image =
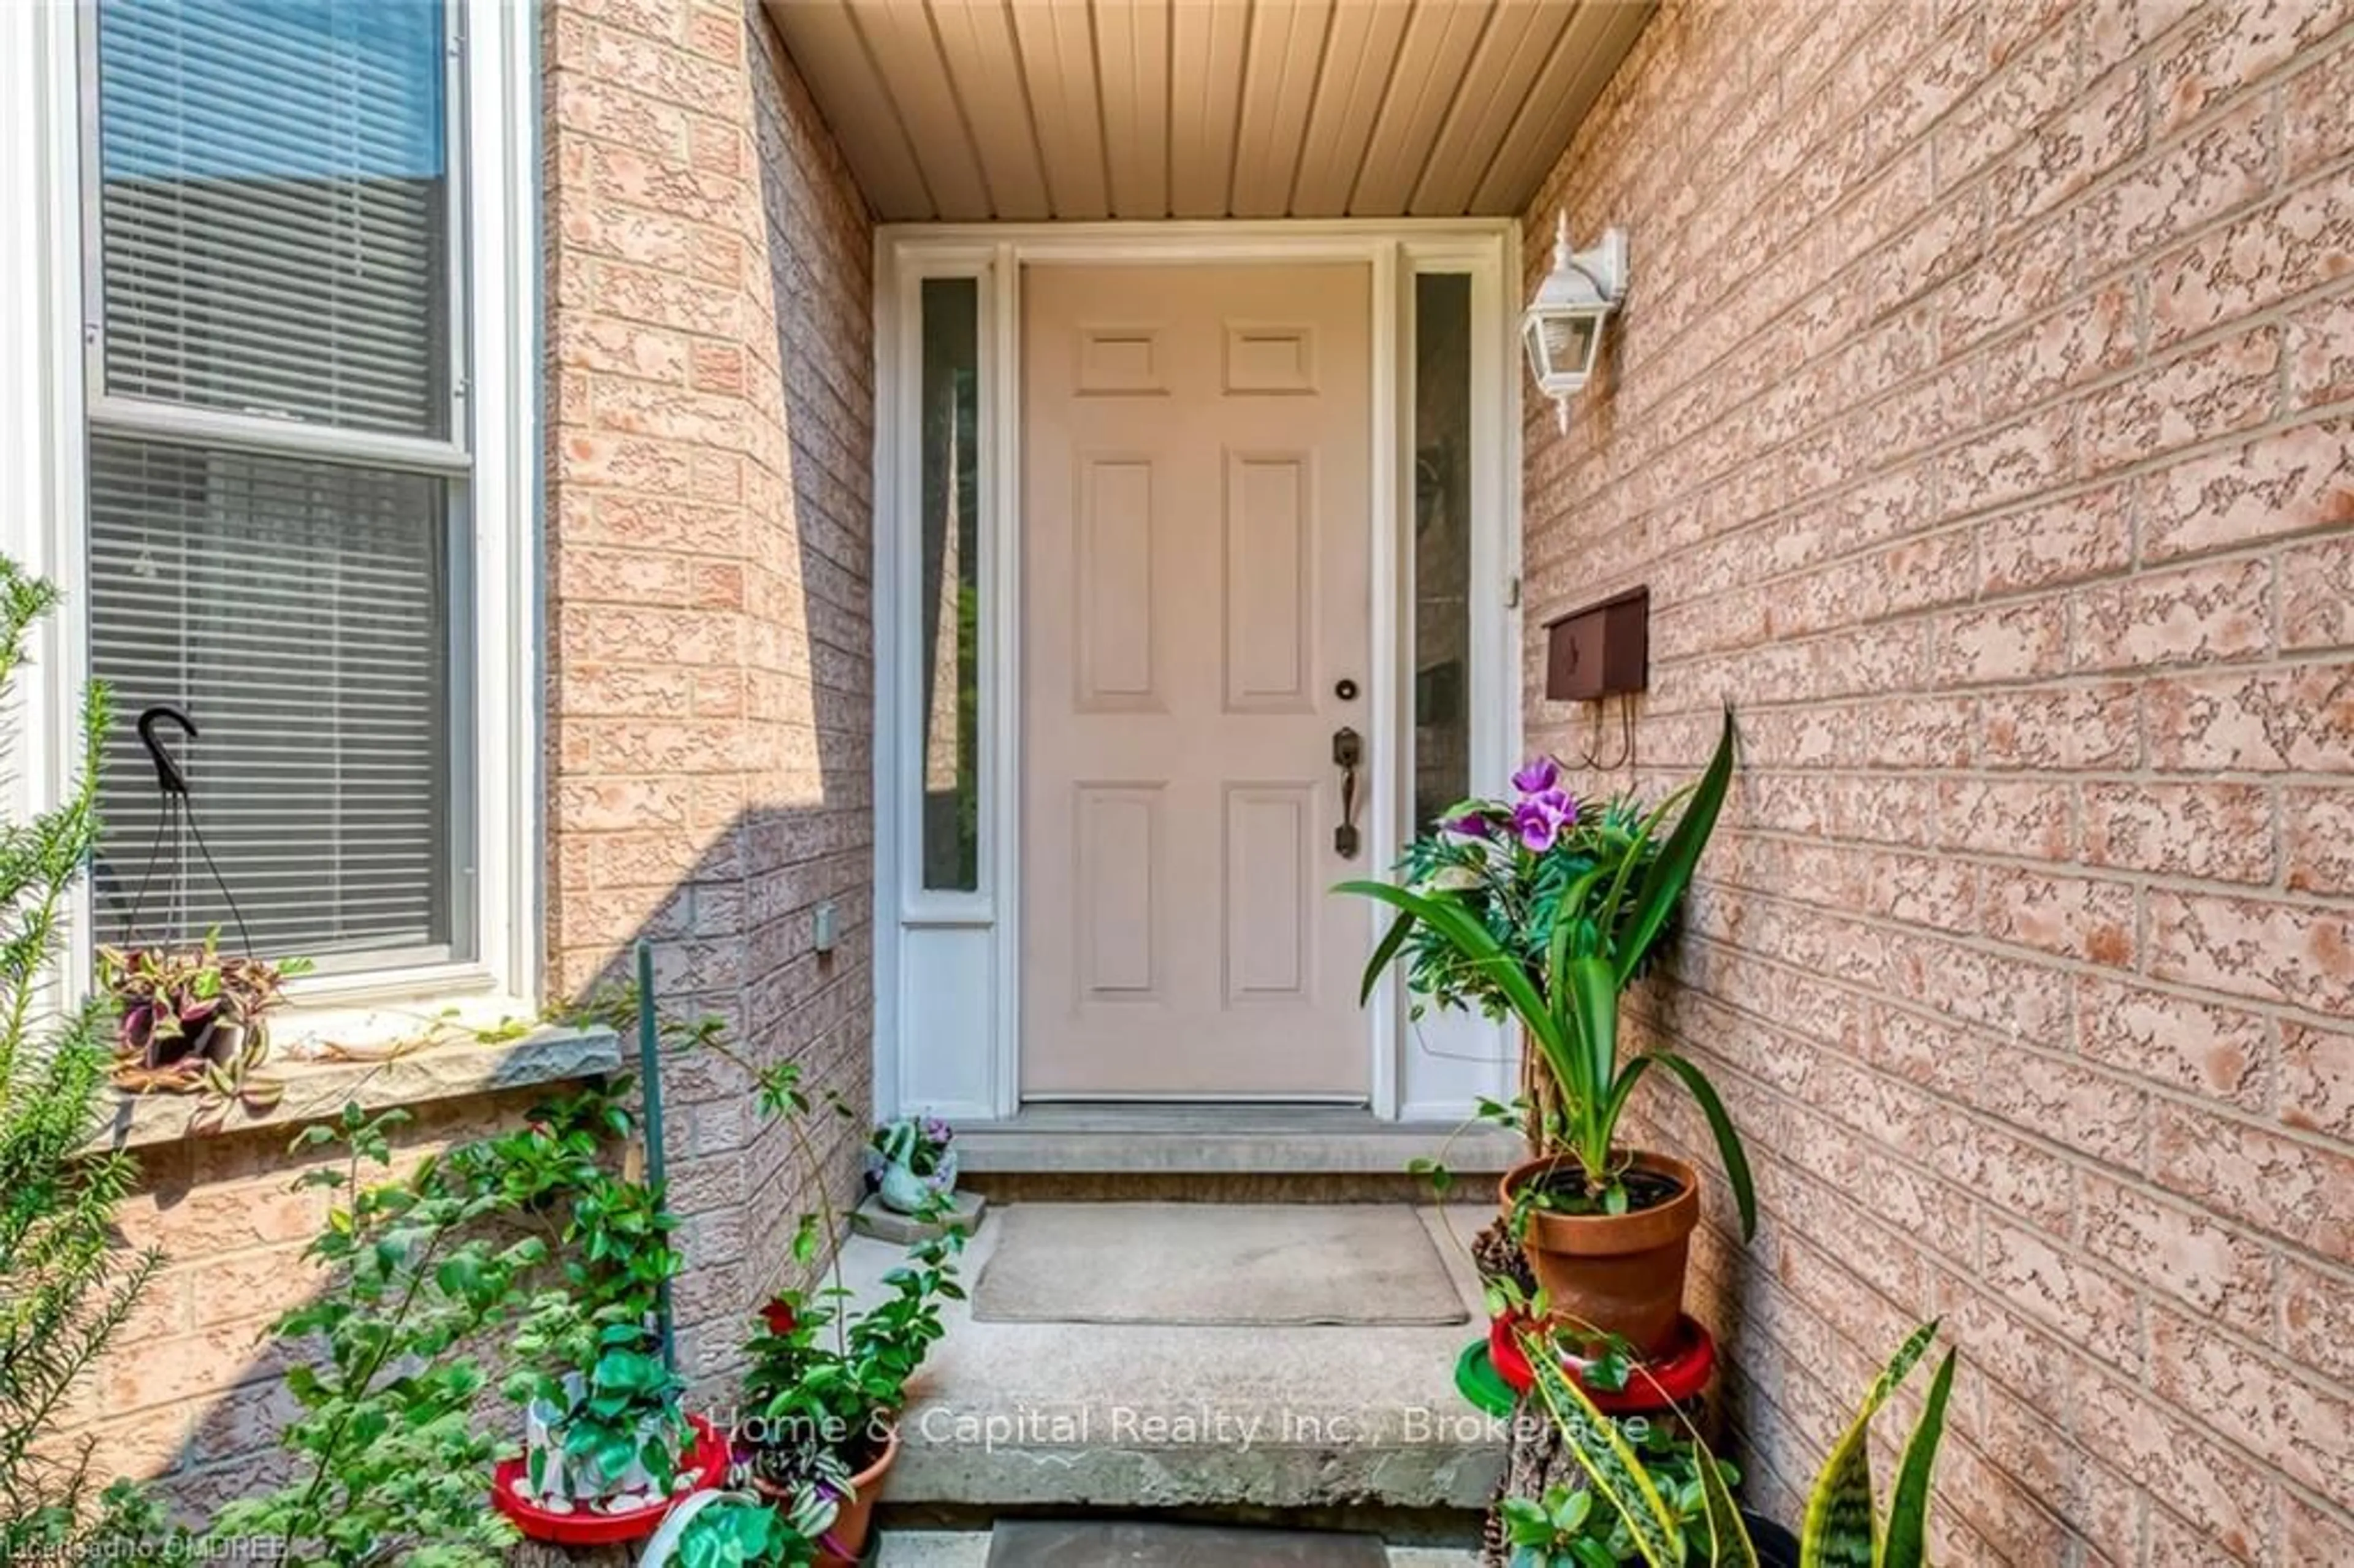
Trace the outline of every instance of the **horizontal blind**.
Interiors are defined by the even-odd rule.
[[[98,6],[100,267],[104,318],[103,380],[108,393],[372,430],[436,437],[449,434],[446,117],[442,7],[432,0],[105,0]]]
[[[191,940],[217,926],[234,948],[237,924],[191,843],[147,872],[161,808],[154,772],[132,725],[142,707],[167,702],[186,711],[201,733],[190,742],[159,727],[184,760],[195,816],[260,955],[315,958],[331,969],[339,956],[447,957],[451,944],[448,500],[445,481],[425,476],[98,435],[91,440],[91,614],[93,673],[111,687],[116,709],[101,800],[106,830],[95,874],[101,940],[121,941],[145,880],[138,938]]]

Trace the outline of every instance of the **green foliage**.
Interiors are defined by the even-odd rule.
[[[1914,1330],[1876,1379],[1849,1426],[1819,1471],[1809,1497],[1801,1532],[1801,1568],[1921,1568],[1925,1562],[1925,1524],[1934,1459],[1942,1436],[1954,1365],[1954,1353],[1948,1350],[1934,1378],[1931,1396],[1907,1444],[1889,1537],[1880,1536],[1869,1449],[1869,1425],[1926,1352],[1940,1325],[1935,1319]]]
[[[483,1568],[501,1561],[515,1532],[487,1503],[493,1463],[510,1437],[478,1419],[489,1378],[482,1356],[499,1332],[516,1349],[551,1299],[578,1304],[586,1317],[645,1315],[662,1271],[676,1266],[659,1196],[610,1173],[612,1140],[633,1128],[617,1084],[585,1090],[545,1107],[526,1127],[461,1144],[391,1178],[392,1134],[408,1118],[398,1109],[373,1116],[349,1106],[336,1123],[308,1128],[294,1139],[297,1150],[336,1148],[344,1158],[304,1175],[301,1184],[337,1189],[339,1198],[308,1255],[329,1271],[326,1288],[278,1320],[274,1333],[301,1346],[287,1383],[302,1410],[281,1438],[299,1463],[297,1479],[274,1493],[228,1503],[210,1524],[209,1541],[278,1536],[296,1559],[349,1568],[394,1562],[435,1568]]]
[[[1536,1328],[1523,1330],[1522,1344],[1533,1372],[1538,1397],[1564,1438],[1565,1446],[1587,1475],[1593,1494],[1607,1503],[1626,1531],[1626,1539],[1635,1556],[1620,1561],[1638,1561],[1651,1568],[1680,1568],[1685,1558],[1685,1539],[1681,1518],[1617,1427],[1562,1370],[1559,1355],[1550,1337]]]
[[[1553,789],[1551,764],[1544,765],[1543,790],[1514,808],[1494,801],[1466,801],[1441,830],[1418,839],[1401,863],[1404,885],[1356,880],[1340,887],[1392,906],[1399,914],[1366,967],[1361,994],[1369,996],[1386,965],[1405,953],[1410,992],[1444,1005],[1476,1004],[1491,1015],[1516,1018],[1540,1058],[1553,1099],[1536,1119],[1540,1140],[1573,1156],[1585,1175],[1582,1187],[1550,1200],[1585,1212],[1624,1213],[1628,1202],[1616,1130],[1634,1088],[1652,1065],[1666,1068],[1699,1103],[1715,1138],[1746,1236],[1755,1229],[1754,1185],[1741,1141],[1712,1086],[1693,1063],[1664,1051],[1619,1061],[1619,996],[1654,956],[1721,811],[1734,768],[1734,730],[1729,710],[1716,750],[1702,779],[1643,815],[1621,801],[1588,817]],[[1680,807],[1681,816],[1663,840],[1660,830]],[[1565,815],[1535,802],[1557,799]]]
[[[905,1386],[944,1331],[942,1304],[964,1296],[954,1264],[966,1238],[959,1228],[911,1246],[906,1261],[884,1276],[885,1295],[854,1312],[836,1263],[815,1289],[784,1288],[762,1308],[747,1346],[749,1366],[745,1384],[752,1427],[753,1468],[765,1481],[790,1486],[817,1483],[838,1486],[882,1447],[905,1400]],[[785,1119],[803,1160],[809,1191],[824,1193],[824,1177],[801,1126],[812,1106],[794,1063],[783,1063],[758,1071],[760,1100],[766,1113]],[[802,1213],[796,1230],[795,1261],[809,1265],[835,1229],[830,1212]],[[947,1197],[936,1193],[918,1219],[938,1220],[949,1212]]]
[[[1542,1499],[1506,1499],[1500,1506],[1511,1551],[1508,1568],[1614,1568],[1643,1560],[1627,1520],[1612,1508],[1596,1506],[1596,1494],[1588,1489],[1555,1486]],[[1755,1562],[1751,1559],[1709,1555],[1709,1542],[1723,1539],[1724,1530],[1712,1520],[1712,1507],[1719,1499],[1738,1530],[1737,1511],[1732,1510],[1729,1489],[1740,1482],[1736,1467],[1708,1454],[1673,1422],[1636,1416],[1615,1423],[1681,1531],[1690,1561],[1707,1563]]]
[[[83,703],[81,769],[73,791],[60,805],[23,823],[0,823],[0,1561],[27,1560],[37,1552],[71,1552],[87,1543],[89,1446],[61,1446],[54,1427],[69,1393],[122,1325],[161,1257],[122,1245],[114,1232],[115,1211],[137,1181],[134,1162],[121,1153],[83,1152],[98,1125],[111,1055],[104,1001],[87,1001],[51,1019],[47,995],[72,888],[95,842],[100,747],[108,720],[104,693],[93,688]],[[54,589],[0,557],[0,694],[22,662],[31,627],[56,602]]]
[[[815,1542],[831,1525],[837,1510],[833,1502],[813,1487],[802,1489],[790,1503],[775,1503],[751,1493],[730,1491],[707,1492],[684,1501],[647,1546],[641,1568],[803,1568],[815,1560]]]
[[[1560,1367],[1558,1348],[1545,1332],[1532,1329],[1522,1338],[1542,1402],[1601,1499],[1626,1530],[1627,1552],[1611,1561],[1671,1568],[1689,1562],[1727,1568],[1755,1568],[1755,1552],[1729,1490],[1737,1478],[1727,1466],[1670,1463],[1683,1443],[1638,1454]],[[1939,1329],[1934,1319],[1913,1331],[1878,1376],[1844,1435],[1819,1472],[1808,1503],[1799,1545],[1802,1568],[1925,1568],[1927,1520],[1935,1457],[1944,1431],[1956,1361],[1951,1350],[1943,1357],[1906,1447],[1884,1535],[1879,1529],[1869,1457],[1869,1425],[1923,1357]],[[1558,1520],[1551,1498],[1506,1510],[1534,1538],[1541,1519]],[[1584,1559],[1565,1555],[1557,1561],[1586,1568]]]

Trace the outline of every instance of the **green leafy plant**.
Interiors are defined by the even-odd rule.
[[[1561,1368],[1549,1334],[1532,1328],[1522,1334],[1541,1402],[1588,1478],[1591,1489],[1624,1527],[1632,1555],[1618,1560],[1659,1568],[1678,1568],[1689,1562],[1738,1568],[1756,1568],[1756,1552],[1729,1489],[1737,1477],[1717,1464],[1696,1464],[1687,1475],[1652,1467]],[[1918,1420],[1906,1443],[1884,1525],[1877,1512],[1869,1451],[1869,1425],[1926,1352],[1939,1328],[1934,1319],[1913,1331],[1879,1374],[1843,1436],[1823,1465],[1810,1492],[1800,1538],[1800,1568],[1925,1568],[1927,1525],[1935,1455],[1943,1436],[1956,1357],[1950,1349],[1940,1361]]]
[[[216,932],[194,947],[100,948],[97,955],[100,983],[122,1009],[116,1032],[113,1081],[127,1092],[198,1093],[208,1102],[203,1122],[217,1126],[233,1104],[260,1114],[280,1103],[284,1086],[259,1071],[267,1055],[267,1017],[282,1001],[284,980],[312,968],[307,959],[274,963],[257,957],[220,954]]]
[[[779,1502],[741,1491],[712,1491],[684,1499],[648,1545],[640,1568],[803,1568],[814,1560],[817,1541],[831,1525],[837,1510],[833,1502],[812,1488],[805,1489],[790,1502]]]
[[[487,1379],[472,1342],[519,1313],[525,1277],[548,1257],[546,1239],[529,1234],[498,1245],[480,1233],[506,1202],[505,1182],[486,1178],[479,1146],[423,1161],[407,1180],[368,1181],[391,1162],[390,1133],[408,1118],[397,1109],[371,1117],[351,1105],[337,1122],[304,1128],[295,1147],[341,1146],[343,1165],[307,1171],[302,1185],[340,1187],[343,1195],[308,1255],[334,1272],[332,1287],[279,1319],[273,1332],[316,1352],[289,1368],[286,1384],[303,1412],[281,1436],[302,1467],[296,1480],[275,1492],[227,1504],[211,1523],[212,1541],[263,1536],[282,1540],[292,1558],[353,1568],[395,1561],[440,1568],[488,1568],[515,1538],[513,1527],[484,1505],[497,1443],[472,1417]]]
[[[80,776],[62,803],[23,822],[0,825],[0,1561],[29,1561],[44,1552],[67,1561],[88,1543],[90,1445],[62,1442],[56,1429],[69,1393],[123,1324],[161,1260],[158,1254],[123,1246],[114,1232],[116,1211],[137,1181],[136,1165],[121,1152],[90,1152],[111,1060],[108,1003],[101,997],[66,1007],[42,1028],[70,893],[97,840],[96,794],[108,710],[103,690],[93,687],[83,700]],[[32,628],[57,600],[53,588],[0,556],[0,692],[23,661]]]
[[[646,1310],[663,1269],[675,1267],[658,1197],[610,1172],[614,1143],[634,1130],[622,1079],[551,1101],[525,1127],[463,1143],[393,1177],[391,1136],[408,1118],[398,1109],[371,1116],[353,1105],[335,1122],[306,1128],[294,1140],[297,1150],[336,1149],[342,1159],[304,1174],[298,1185],[336,1189],[339,1198],[308,1255],[329,1271],[321,1294],[281,1317],[272,1332],[304,1350],[286,1380],[302,1412],[281,1436],[299,1466],[295,1480],[272,1493],[230,1502],[212,1520],[207,1540],[223,1544],[259,1535],[281,1539],[292,1559],[351,1568],[397,1562],[429,1568],[484,1568],[502,1561],[515,1531],[487,1505],[494,1462],[512,1440],[482,1420],[487,1354],[504,1333],[509,1351],[551,1297],[586,1301],[588,1312]]]
[[[905,1399],[906,1384],[942,1333],[941,1303],[963,1296],[953,1260],[964,1243],[962,1232],[952,1229],[912,1246],[907,1260],[883,1277],[886,1294],[862,1310],[851,1310],[851,1294],[841,1281],[837,1253],[823,1285],[813,1289],[786,1288],[767,1303],[748,1342],[747,1397],[763,1437],[752,1449],[754,1472],[766,1481],[787,1486],[811,1482],[836,1488],[883,1447]],[[769,1113],[797,1122],[810,1109],[794,1065],[787,1062],[762,1073],[760,1097]],[[801,1215],[793,1255],[805,1266],[833,1230],[830,1214]],[[946,1207],[938,1198],[925,1217],[937,1219]]]
[[[851,1499],[851,1478],[883,1451],[904,1403],[907,1383],[943,1332],[942,1304],[964,1296],[954,1261],[967,1240],[961,1229],[950,1226],[911,1247],[905,1261],[885,1275],[881,1298],[858,1309],[842,1278],[838,1249],[826,1261],[820,1285],[783,1288],[760,1309],[747,1344],[745,1455],[752,1476],[794,1495],[810,1490],[840,1502]],[[819,1207],[798,1215],[791,1255],[796,1266],[810,1268],[839,1233],[822,1163],[806,1125],[819,1107],[803,1086],[799,1065],[790,1061],[747,1070],[753,1075],[762,1114],[785,1127],[808,1191],[817,1194]],[[917,1217],[938,1223],[949,1213],[947,1197],[935,1193]],[[824,1107],[846,1117],[852,1108],[829,1096]]]
[[[1589,814],[1560,789],[1557,766],[1543,759],[1516,775],[1517,801],[1466,801],[1401,862],[1406,884],[1352,880],[1339,889],[1375,899],[1399,911],[1365,968],[1361,996],[1369,999],[1383,971],[1412,944],[1409,984],[1444,1005],[1475,1003],[1520,1022],[1543,1070],[1533,1130],[1542,1151],[1573,1156],[1579,1181],[1570,1190],[1547,1192],[1542,1201],[1575,1212],[1624,1213],[1629,1202],[1616,1131],[1634,1088],[1654,1065],[1671,1073],[1700,1105],[1715,1139],[1746,1235],[1755,1232],[1755,1193],[1744,1150],[1718,1094],[1700,1067],[1677,1053],[1653,1049],[1620,1062],[1620,998],[1660,943],[1721,811],[1733,773],[1734,732],[1728,710],[1718,747],[1702,778],[1645,812],[1624,801]]]
[[[533,1429],[545,1423],[547,1443],[534,1441],[526,1449],[533,1492],[640,1506],[671,1490],[695,1443],[682,1406],[684,1385],[663,1357],[659,1329],[661,1293],[683,1262],[670,1239],[676,1224],[659,1189],[605,1170],[589,1149],[564,1147],[549,1128],[535,1125],[502,1141],[501,1152],[510,1163],[527,1170],[535,1157],[551,1153],[568,1166],[562,1186],[567,1210],[552,1238],[564,1275],[562,1287],[541,1291],[513,1347],[527,1365],[506,1383],[508,1394],[526,1404]],[[550,1474],[551,1459],[561,1454],[560,1474]]]
[[[1615,1568],[1642,1560],[1627,1520],[1614,1510],[1596,1506],[1593,1490],[1557,1484],[1538,1499],[1508,1498],[1500,1505],[1511,1553],[1507,1568]],[[1713,1457],[1673,1421],[1639,1416],[1619,1419],[1617,1429],[1649,1478],[1663,1504],[1674,1516],[1687,1543],[1707,1541],[1706,1521],[1710,1487],[1730,1489],[1740,1484],[1736,1467]],[[1703,1466],[1714,1468],[1713,1483],[1701,1475]]]

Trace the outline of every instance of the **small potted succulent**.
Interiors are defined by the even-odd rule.
[[[958,1159],[949,1125],[937,1117],[902,1117],[876,1129],[870,1141],[867,1156],[868,1177],[885,1208],[910,1216],[930,1206],[935,1199],[953,1193],[958,1177]]]
[[[220,953],[216,932],[194,947],[101,947],[97,953],[100,984],[121,1007],[112,1079],[128,1093],[191,1093],[207,1095],[224,1113],[232,1099],[257,1112],[277,1104],[283,1088],[257,1072],[267,1054],[268,1016],[282,1002],[284,981],[311,969],[308,959],[270,960]]]
[[[649,1542],[640,1563],[642,1568],[806,1568],[815,1561],[818,1539],[832,1526],[836,1510],[831,1499],[811,1489],[789,1502],[739,1490],[703,1490],[681,1501]]]

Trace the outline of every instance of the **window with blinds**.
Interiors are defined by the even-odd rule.
[[[115,694],[96,885],[101,941],[188,941],[213,930],[269,958],[310,957],[330,973],[468,958],[472,826],[458,743],[469,706],[461,535],[468,475],[454,342],[449,22],[437,0],[101,0],[90,16],[96,89],[91,281],[97,313],[90,443],[90,616],[92,671]],[[199,734],[175,742],[201,842],[169,823],[133,724],[157,703],[184,710]]]

